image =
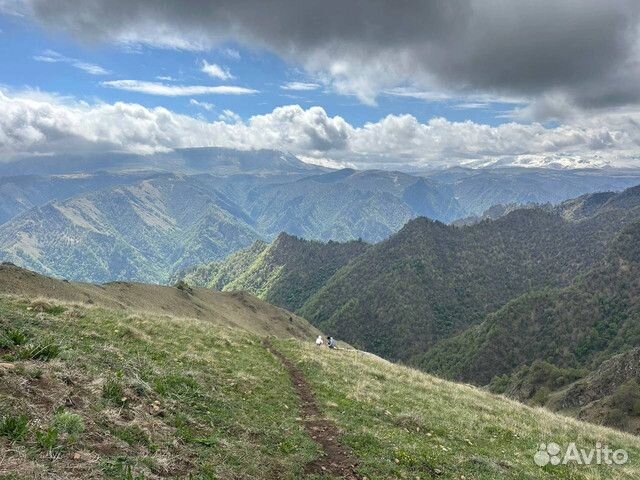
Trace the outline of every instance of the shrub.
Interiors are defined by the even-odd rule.
[[[539,389],[535,393],[532,398],[532,402],[537,405],[541,405],[541,406],[545,405],[551,393],[550,387],[544,386]]]
[[[192,289],[184,280],[180,280],[173,286],[179,290],[186,292],[190,294],[191,294],[193,290]]]
[[[606,412],[604,421],[605,425],[614,427],[619,428],[623,427],[625,422],[625,416],[624,412],[619,409],[615,408]]]
[[[631,380],[619,386],[614,393],[612,398],[613,404],[617,409],[627,413],[634,413],[640,401],[640,386],[636,380]]]
[[[8,415],[10,416],[5,416],[0,419],[0,436],[4,436],[14,441],[20,440],[25,437],[28,431],[28,419],[26,415]]]

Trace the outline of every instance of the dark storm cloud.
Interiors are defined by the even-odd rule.
[[[509,0],[459,0],[437,1],[411,0],[329,0],[323,1],[265,0],[163,0],[30,0],[31,11],[43,23],[92,41],[129,41],[184,48],[205,48],[225,40],[235,40],[250,46],[265,47],[326,77],[340,92],[357,94],[367,102],[384,88],[405,84],[452,94],[484,94],[532,99],[539,95],[552,93],[564,95],[568,103],[584,107],[606,107],[638,102],[638,38],[640,2],[623,0],[544,0],[520,2]]]

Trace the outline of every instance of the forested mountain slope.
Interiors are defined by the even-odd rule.
[[[269,302],[291,310],[297,310],[339,269],[366,251],[369,245],[360,241],[353,241],[344,243],[334,242],[325,243],[305,240],[283,233],[269,246],[263,242],[257,242],[249,248],[232,255],[223,261],[200,266],[180,277],[190,285],[206,286],[220,290],[246,290]]]
[[[339,272],[299,310],[316,325],[390,358],[412,361],[440,340],[482,320],[486,314],[491,313],[519,295],[545,287],[555,287],[569,284],[578,273],[585,271],[604,256],[607,242],[628,223],[640,217],[640,188],[636,187],[611,197],[589,216],[575,221],[563,217],[568,205],[563,205],[553,212],[545,208],[517,210],[497,220],[460,228],[420,219],[410,222],[398,234],[374,246]]]
[[[548,361],[562,367],[597,367],[604,358],[636,346],[640,346],[640,254],[640,223],[634,223],[623,231],[612,243],[605,259],[566,288],[541,290],[528,293],[514,300],[487,318],[483,323],[429,351],[422,365],[426,368],[454,378],[486,384],[496,375],[513,372],[519,366],[529,364],[538,359]]]
[[[334,264],[335,274],[321,267],[329,257],[324,252],[336,251],[337,244],[322,245],[300,241],[278,242],[228,259],[221,263],[195,270],[189,281],[225,289],[245,289],[273,302],[294,309],[327,332],[389,358],[425,366],[423,354],[439,342],[481,322],[485,317],[521,295],[541,289],[569,286],[578,274],[586,272],[604,258],[608,244],[625,226],[640,218],[640,188],[636,187],[619,194],[594,194],[564,203],[557,207],[530,208],[513,211],[501,218],[464,227],[455,227],[421,218],[411,221],[397,234],[384,241],[366,248],[343,264],[338,255]],[[326,272],[313,278],[324,280],[306,283],[300,279],[317,271]],[[272,261],[275,257],[264,252],[277,252],[278,261]]]

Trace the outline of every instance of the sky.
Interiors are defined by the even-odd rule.
[[[510,165],[559,168],[619,166],[640,168],[640,1],[538,0],[527,2],[500,0],[401,1],[364,0],[311,2],[294,0],[164,0],[0,0],[0,161],[54,154],[125,152],[149,154],[185,147],[275,148],[288,151],[309,162],[338,167],[375,168],[430,168]]]

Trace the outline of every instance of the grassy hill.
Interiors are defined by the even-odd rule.
[[[115,282],[101,285],[63,281],[46,277],[10,264],[0,264],[0,292],[4,294],[26,296],[32,299],[45,298],[54,298],[61,301],[125,311],[129,313],[148,313],[156,315],[168,315],[178,318],[195,318],[217,325],[238,327],[259,335],[294,336],[302,338],[312,338],[320,332],[302,318],[281,308],[267,303],[250,294],[243,292],[222,293],[203,288],[184,287],[180,288],[127,282]]]
[[[312,425],[331,425],[341,448],[355,464],[355,472],[344,478],[397,479],[405,478],[490,479],[632,479],[640,476],[640,439],[535,409],[467,386],[455,384],[355,351],[319,349],[310,340],[272,338],[273,350],[284,355],[287,365],[263,344],[262,338],[249,330],[226,326],[208,320],[106,308],[102,306],[1,295],[0,302],[0,479],[66,478],[156,479],[165,478],[222,479],[333,479],[331,463],[340,452],[324,458],[321,446],[330,441]],[[593,448],[597,440],[628,451],[630,461],[625,466],[537,466],[532,459],[541,442],[576,443],[583,448]],[[308,418],[308,409],[296,394],[301,387],[290,382],[291,367],[302,373],[320,418]]]

